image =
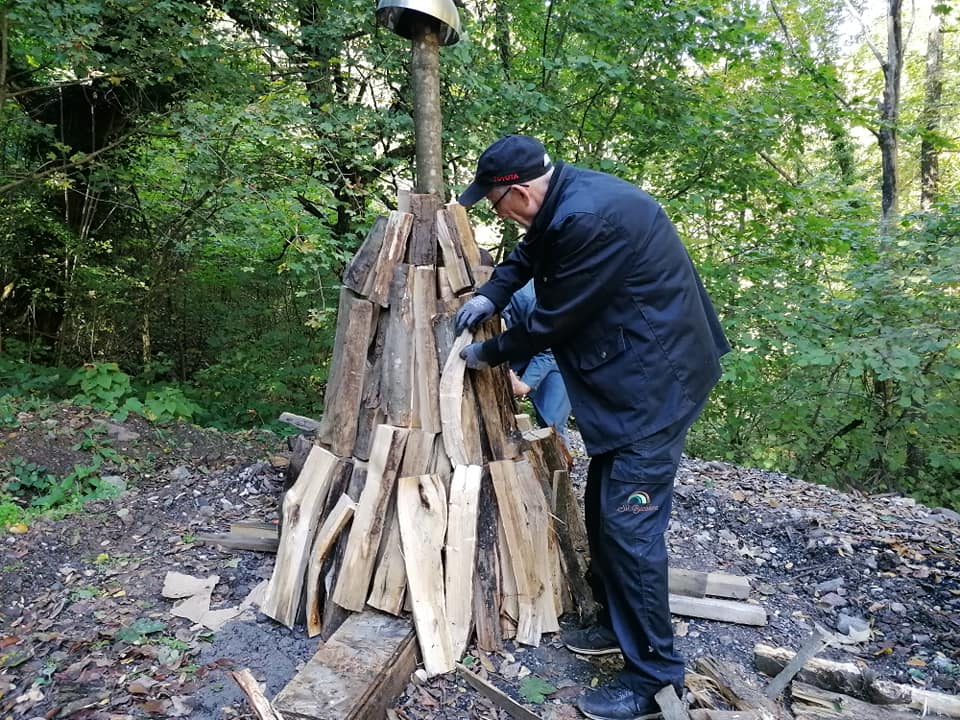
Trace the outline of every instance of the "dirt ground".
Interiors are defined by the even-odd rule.
[[[250,608],[215,632],[171,614],[175,601],[162,596],[164,581],[171,570],[200,578],[218,576],[210,607],[237,608],[273,568],[272,554],[219,548],[197,541],[200,533],[225,532],[235,520],[274,521],[285,478],[270,460],[287,445],[273,434],[226,434],[184,425],[158,427],[133,417],[121,425],[67,404],[20,415],[20,427],[0,431],[0,466],[20,457],[61,475],[105,447],[113,459],[101,470],[124,490],[117,498],[93,502],[80,513],[35,523],[24,533],[0,534],[0,718],[96,718],[187,717],[208,720],[257,717],[227,671],[248,667],[272,697],[318,649],[301,627],[289,630]],[[818,623],[830,630],[861,620],[871,628],[869,640],[826,649],[821,657],[858,661],[882,678],[952,693],[960,691],[960,517],[948,510],[929,509],[903,498],[848,495],[778,474],[685,458],[678,479],[668,538],[673,566],[748,575],[752,585],[751,600],[766,609],[769,622],[761,628],[675,616],[676,643],[692,668],[697,658],[709,655],[740,664],[757,685],[765,681],[752,670],[752,649],[757,641],[797,649]],[[617,671],[618,656],[588,661],[565,651],[558,636],[547,635],[539,648],[509,646],[504,653],[486,655],[471,647],[465,660],[499,687],[546,719],[578,718],[573,702],[582,689]],[[400,718],[491,718],[507,716],[453,674],[423,681],[413,677],[393,709]],[[578,452],[574,481],[582,484],[587,460]],[[538,698],[536,678],[550,685]]]

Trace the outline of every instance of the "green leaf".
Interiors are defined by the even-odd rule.
[[[145,618],[138,618],[134,623],[119,630],[115,636],[116,639],[130,644],[141,644],[147,635],[164,630],[166,628],[166,624],[162,622]]]
[[[540,704],[544,702],[547,696],[557,691],[558,689],[542,678],[532,675],[523,679],[519,689],[519,693],[524,700],[531,703]]]

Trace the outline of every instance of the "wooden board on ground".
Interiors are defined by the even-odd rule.
[[[232,528],[230,532],[226,533],[198,534],[196,537],[198,541],[211,545],[219,545],[224,548],[273,553],[277,551],[279,544],[277,526],[273,525],[272,536],[266,536],[262,533],[250,533],[242,530],[237,531]]]
[[[265,696],[262,688],[248,668],[244,668],[239,671],[230,671],[231,676],[246,695],[259,720],[283,720],[272,707],[269,701]]]
[[[825,634],[819,630],[815,630],[812,635],[808,638],[795,656],[773,679],[764,690],[764,694],[771,699],[776,699],[808,660],[817,654],[827,646],[827,639]]]
[[[698,598],[681,595],[669,594],[669,601],[671,613],[678,615],[751,625],[761,626],[766,625],[767,619],[766,612],[761,606],[737,601],[715,598]]]
[[[408,620],[370,611],[350,616],[319,650],[301,671],[284,687],[273,701],[273,706],[288,720],[382,720],[386,707],[393,703],[416,668],[416,641],[412,624]]]
[[[456,660],[452,651],[449,624],[446,616],[442,551],[447,521],[447,502],[442,483],[435,474],[399,478],[397,488],[397,508],[409,594],[412,601],[412,610],[425,671],[431,676],[452,671]]]
[[[751,711],[726,711],[700,708],[689,710],[689,716],[691,720],[757,720],[757,714]]]
[[[677,695],[676,691],[672,685],[662,687],[655,695],[655,699],[662,711],[663,720],[690,720],[685,706]]]
[[[542,720],[539,716],[515,701],[498,688],[461,664],[457,664],[457,671],[467,683],[502,710],[518,720]]]
[[[755,712],[759,720],[789,720],[789,715],[786,710],[763,695],[762,692],[748,684],[742,676],[741,670],[730,663],[726,663],[710,656],[703,656],[696,661],[696,670],[713,681],[726,701],[736,710],[747,710]]]
[[[713,596],[725,598],[740,599],[745,599],[749,596],[750,590],[749,579],[743,576],[717,572],[703,572],[671,567],[668,572],[669,592],[676,594],[697,597]]]
[[[376,429],[365,483],[359,499],[333,596],[334,602],[346,609],[356,612],[363,610],[383,530],[383,520],[387,503],[392,494],[409,430],[381,424]]]
[[[273,571],[261,609],[263,613],[291,628],[296,623],[310,549],[319,520],[320,510],[325,502],[330,483],[339,462],[335,455],[318,446],[313,448],[298,479],[285,495],[283,505],[283,534]]]

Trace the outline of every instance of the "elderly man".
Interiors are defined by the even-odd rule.
[[[591,558],[591,585],[602,608],[597,624],[564,637],[569,649],[586,655],[622,651],[625,667],[613,683],[586,692],[577,702],[582,713],[597,720],[636,720],[659,715],[654,696],[664,685],[682,689],[685,662],[675,650],[668,601],[665,531],[670,513],[674,479],[688,429],[701,411],[721,372],[719,358],[730,349],[715,312],[687,252],[661,206],[644,191],[613,176],[551,161],[542,144],[529,136],[511,135],[495,142],[479,157],[475,179],[458,200],[468,208],[485,197],[498,215],[527,227],[527,235],[457,315],[457,334],[505,308],[516,291],[533,278],[537,304],[524,320],[486,342],[469,344],[462,353],[469,367],[476,369],[529,357],[550,346],[559,365],[590,460],[585,503]]]

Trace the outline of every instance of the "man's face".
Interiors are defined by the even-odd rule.
[[[485,196],[491,205],[492,209],[499,218],[513,220],[525,228],[530,226],[536,214],[537,208],[533,207],[533,199],[529,192],[529,186],[524,184],[509,185],[505,188],[499,187],[493,189]]]

